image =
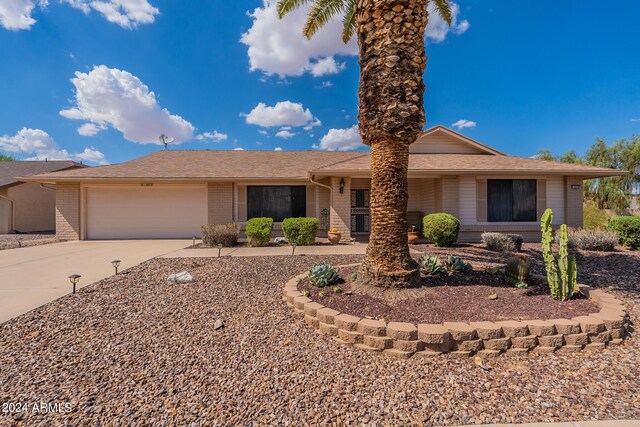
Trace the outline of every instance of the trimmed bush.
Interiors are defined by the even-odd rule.
[[[584,250],[597,251],[614,251],[619,239],[617,235],[610,231],[602,230],[570,229],[568,229],[568,247]]]
[[[273,219],[266,217],[256,217],[248,220],[247,223],[245,232],[250,246],[259,246],[257,247],[265,246],[269,243],[273,227]]]
[[[440,247],[447,247],[453,245],[458,239],[458,235],[460,227],[460,223],[458,219],[451,215],[446,213],[437,213],[428,215],[423,218],[423,236],[431,242]]]
[[[238,224],[232,223],[227,224],[210,224],[202,226],[202,240],[205,246],[213,247],[221,244],[225,247],[231,247],[237,244],[240,228]]]
[[[283,233],[285,237],[290,244],[295,244],[299,246],[307,246],[314,245],[319,223],[318,218],[301,217],[299,218],[287,218],[283,220],[282,225]]]
[[[604,210],[598,208],[598,206],[594,202],[586,201],[583,206],[583,223],[584,229],[590,230],[601,229],[606,228],[610,215]]]
[[[486,249],[494,251],[505,252],[519,252],[521,249],[523,241],[523,236],[516,234],[506,234],[494,232],[486,232],[481,235],[482,242]]]
[[[608,225],[608,229],[614,232],[618,235],[621,244],[631,249],[636,249],[640,248],[640,217],[634,216],[616,216],[609,219]]]

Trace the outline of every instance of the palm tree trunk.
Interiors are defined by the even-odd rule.
[[[407,236],[408,228],[406,218],[408,191],[407,173],[409,145],[417,139],[425,123],[425,117],[423,104],[425,85],[423,79],[426,62],[424,35],[428,17],[427,10],[428,0],[358,0],[356,7],[356,26],[360,53],[359,126],[363,142],[371,147],[371,231],[368,249],[357,280],[375,286],[396,288],[410,286],[420,278],[416,262],[410,257]]]

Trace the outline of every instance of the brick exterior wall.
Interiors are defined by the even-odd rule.
[[[233,183],[208,183],[208,224],[224,224],[233,222]]]
[[[583,180],[579,177],[573,177],[567,176],[565,179],[565,222],[568,227],[583,227]],[[572,188],[572,186],[578,186],[578,188]]]
[[[56,209],[55,213],[56,221],[56,236],[61,239],[66,240],[80,240],[80,183],[56,184]]]
[[[344,178],[345,184],[344,189],[342,194],[340,194],[340,183],[341,177],[331,177],[332,198],[333,200],[332,206],[330,210],[330,228],[336,228],[341,234],[341,242],[349,242],[351,237],[350,227],[351,209],[351,201],[350,197],[351,183],[351,178],[346,177]]]

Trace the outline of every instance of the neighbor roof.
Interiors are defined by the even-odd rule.
[[[112,179],[121,180],[134,179],[165,180],[187,180],[191,179],[216,180],[254,179],[258,180],[269,179],[307,179],[309,170],[356,158],[367,154],[360,152],[281,151],[213,150],[161,150],[151,154],[120,164],[101,166],[80,170],[71,170],[41,175],[26,179],[42,182]]]
[[[0,187],[15,184],[20,182],[16,177],[25,177],[33,175],[53,172],[71,168],[83,168],[86,166],[73,161],[0,161]]]
[[[513,156],[461,154],[409,154],[409,174],[415,173],[456,174],[511,174],[540,173],[570,175],[589,177],[601,177],[627,174],[627,172],[616,170],[583,165],[550,161]],[[313,174],[348,174],[368,173],[370,169],[370,157],[366,155],[331,165],[327,165],[320,168],[309,170]]]

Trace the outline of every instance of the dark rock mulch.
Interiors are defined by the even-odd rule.
[[[599,311],[598,307],[588,300],[578,298],[563,302],[553,300],[549,294],[548,284],[531,278],[528,289],[517,289],[505,283],[502,274],[489,274],[482,271],[475,271],[469,274],[460,273],[423,277],[420,289],[385,291],[397,294],[405,292],[412,292],[412,297],[393,300],[393,294],[389,300],[362,293],[358,287],[352,287],[351,273],[357,271],[357,267],[346,267],[338,270],[342,280],[336,284],[321,288],[314,286],[308,278],[300,282],[298,289],[308,291],[310,299],[341,312],[365,318],[383,319],[388,322],[393,321],[416,323],[440,323],[448,321],[487,321],[571,318]],[[335,286],[339,286],[338,292],[333,291]]]

